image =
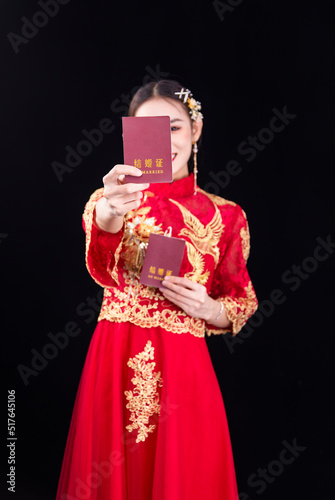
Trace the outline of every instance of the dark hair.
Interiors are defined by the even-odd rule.
[[[175,93],[180,92],[183,87],[179,82],[172,80],[162,79],[164,80],[154,81],[150,82],[139,88],[132,98],[129,108],[128,112],[128,116],[134,116],[138,108],[145,102],[153,97],[157,97],[168,98],[179,102],[184,108],[191,121],[188,105],[181,100]],[[193,168],[193,156],[192,154],[187,164],[190,172],[191,172]],[[198,145],[200,144],[198,140]]]
[[[182,88],[183,88],[181,84],[174,80],[161,80],[159,81],[153,81],[148,83],[143,86],[136,92],[131,101],[128,113],[128,116],[134,116],[138,108],[146,101],[154,97],[163,97],[175,100],[181,103],[184,107],[189,116],[189,109],[187,103],[183,103],[175,93],[176,92],[180,92]]]

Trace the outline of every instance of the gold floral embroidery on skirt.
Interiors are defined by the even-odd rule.
[[[162,386],[161,372],[154,372],[155,362],[148,363],[148,361],[154,359],[154,349],[150,340],[146,344],[144,350],[128,361],[127,365],[134,370],[135,374],[131,380],[135,387],[133,391],[126,391],[124,392],[128,401],[126,407],[131,413],[130,418],[131,424],[125,427],[129,432],[138,429],[136,443],[143,441],[148,437],[148,434],[153,432],[156,427],[154,424],[149,425],[149,418],[156,413],[160,415],[161,405],[157,388]]]

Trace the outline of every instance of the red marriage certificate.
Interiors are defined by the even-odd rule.
[[[179,276],[180,269],[185,247],[185,240],[179,238],[171,237],[153,233],[150,233],[148,245],[141,273],[140,283],[145,285],[159,287],[164,277],[168,275]]]
[[[153,117],[122,117],[123,135],[124,164],[128,165],[132,165],[140,169],[143,173],[142,177],[138,177],[127,175],[124,182],[143,183],[153,183],[172,182],[173,178],[172,173],[171,133],[170,116],[157,116]]]

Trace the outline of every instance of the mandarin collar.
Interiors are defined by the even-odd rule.
[[[156,183],[150,184],[148,190],[159,196],[163,198],[176,198],[188,197],[194,194],[194,174],[192,173],[186,177],[181,179],[175,180],[170,183]]]

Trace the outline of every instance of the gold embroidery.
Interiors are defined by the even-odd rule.
[[[209,254],[213,256],[216,265],[218,264],[220,252],[217,245],[222,234],[224,226],[222,222],[221,213],[215,204],[215,213],[213,219],[205,226],[187,209],[183,205],[172,199],[169,200],[177,206],[178,206],[183,216],[184,222],[187,228],[182,228],[178,236],[185,236],[189,238],[197,249],[203,254]]]
[[[119,323],[128,321],[143,328],[160,327],[168,331],[179,334],[189,333],[196,337],[200,338],[204,337],[205,333],[204,320],[188,316],[183,310],[179,308],[175,309],[173,305],[167,301],[157,288],[149,287],[142,285],[135,280],[132,285],[131,295],[129,289],[131,284],[130,280],[127,280],[129,285],[124,287],[124,291],[114,288],[105,288],[104,293],[104,297],[98,321],[105,320]],[[164,308],[159,310],[158,305]]]
[[[122,238],[115,252],[114,260],[115,259],[114,265],[112,270],[111,271],[108,267],[108,272],[117,284],[118,285],[119,285],[118,272],[118,265],[119,257],[121,252],[123,241],[122,243]]]
[[[161,223],[157,225],[155,217],[146,217],[152,207],[144,207],[142,206],[136,210],[128,212],[125,217],[125,227],[124,240],[125,250],[122,256],[125,262],[125,268],[131,271],[134,277],[139,277],[143,265],[146,249],[148,245],[149,237],[151,232],[155,233],[162,234]]]
[[[93,193],[90,198],[84,210],[83,217],[85,225],[86,233],[86,238],[85,259],[87,268],[95,281],[97,283],[104,288],[105,284],[101,282],[93,276],[94,270],[90,266],[88,262],[88,256],[91,240],[92,229],[94,214],[95,207],[97,202],[103,195],[104,188],[100,188]],[[119,283],[117,273],[117,266],[122,245],[122,241],[118,247],[115,253],[115,261],[114,266],[112,271],[108,270],[109,273],[119,286]]]
[[[210,272],[208,271],[204,272],[205,261],[201,254],[190,242],[186,241],[187,255],[189,261],[193,267],[193,271],[184,274],[185,277],[191,280],[199,283],[203,285],[207,282]]]
[[[223,303],[225,308],[227,317],[232,323],[232,334],[235,335],[240,331],[249,318],[257,309],[257,299],[250,280],[248,284],[244,289],[246,293],[246,297],[235,298],[227,296],[220,299]],[[212,333],[218,333],[213,331],[212,331]]]
[[[218,196],[211,193],[209,193],[199,188],[197,189],[201,192],[209,198],[210,198],[213,203],[219,206],[229,205],[234,206],[236,206],[236,203],[223,198]]]
[[[205,323],[202,319],[190,317],[181,309],[168,302],[157,288],[149,287],[140,284],[129,271],[121,275],[117,268],[122,249],[123,239],[115,251],[115,263],[112,270],[106,269],[117,283],[121,282],[120,288],[113,287],[104,289],[104,298],[98,321],[105,320],[113,322],[124,322],[129,321],[134,324],[145,328],[158,327],[177,334],[188,333],[201,339],[205,334]],[[194,269],[186,275],[191,279],[200,283],[207,283],[209,271],[204,272],[204,260],[201,255],[208,253],[214,255],[214,260],[219,252],[217,245],[224,228],[219,210],[215,207],[215,213],[211,222],[206,227],[186,209],[173,200],[170,201],[180,207],[188,229],[183,229],[180,234],[184,231],[190,233],[189,237],[196,248],[187,242],[188,259]],[[250,290],[247,286],[247,297],[234,299],[227,297],[222,299],[227,311],[227,315],[233,324],[233,333],[236,334],[246,321],[257,308],[257,301],[250,282]],[[88,254],[91,242],[91,234],[95,204],[103,194],[103,189],[99,189],[92,194],[83,214],[87,234],[86,245],[86,263],[91,275],[94,271],[92,264],[88,265]],[[155,223],[155,219],[146,217],[149,212],[150,207],[141,207],[140,215],[130,212],[127,220],[134,223],[131,218],[139,217],[143,224],[161,230]],[[245,235],[240,233],[242,241],[242,253],[246,256],[246,245],[243,250]],[[106,283],[102,283],[93,278],[100,285],[104,287]],[[196,234],[200,228],[200,236]],[[214,201],[220,204],[220,199]],[[217,329],[212,333],[218,333]],[[239,317],[235,318],[238,312]]]
[[[250,252],[250,238],[248,225],[247,223],[246,228],[242,227],[240,231],[241,242],[243,258],[244,258],[245,262],[247,262]]]
[[[135,375],[131,380],[135,387],[134,391],[125,391],[124,393],[129,402],[125,407],[131,411],[130,419],[131,424],[125,427],[129,432],[138,429],[136,443],[143,441],[148,437],[148,434],[153,432],[156,427],[154,424],[149,425],[149,418],[155,414],[160,414],[161,407],[157,386],[162,387],[162,380],[160,372],[154,372],[155,362],[149,363],[147,362],[154,359],[154,348],[150,339],[146,344],[144,350],[128,361],[127,365],[134,370]]]

